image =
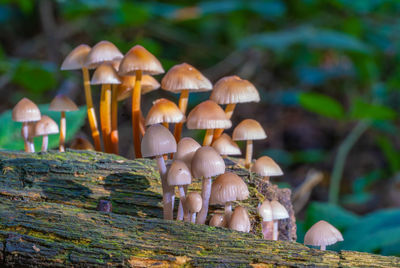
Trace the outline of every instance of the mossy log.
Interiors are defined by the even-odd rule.
[[[364,253],[343,251],[339,252],[323,251],[308,248],[295,242],[262,240],[256,230],[254,234],[246,234],[225,229],[187,223],[161,220],[161,197],[158,190],[160,186],[157,179],[158,175],[152,161],[146,160],[131,161],[119,157],[97,153],[78,152],[35,154],[29,154],[10,152],[0,152],[0,265],[13,267],[70,266],[80,267],[101,266],[163,267],[168,266],[246,267],[299,266],[334,266],[349,267],[364,266],[400,267],[400,259],[395,257],[387,257]],[[256,201],[254,195],[259,195],[266,189],[273,192],[273,187],[266,185],[236,166],[236,171],[245,177],[251,187],[252,197],[247,206]],[[111,199],[113,203],[113,213],[98,212],[95,208],[99,199]]]

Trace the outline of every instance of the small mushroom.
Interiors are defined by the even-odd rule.
[[[253,148],[253,140],[259,140],[267,138],[267,136],[264,130],[260,124],[256,120],[250,119],[246,119],[239,123],[235,128],[233,132],[232,137],[234,141],[243,140],[247,141],[246,150],[245,164],[246,168],[250,168],[252,160]]]
[[[117,97],[118,101],[122,101],[132,96],[133,86],[135,82],[136,78],[136,76],[122,76],[121,78],[121,82],[122,82],[119,86],[117,92]],[[142,76],[141,87],[141,94],[144,95],[158,89],[160,86],[159,82],[156,79],[149,75],[144,75]]]
[[[187,196],[185,202],[187,203],[185,204],[189,213],[189,217],[185,218],[185,221],[189,221],[189,220],[193,223],[197,222],[196,221],[196,214],[201,210],[202,206],[202,198],[200,194],[196,192],[190,192]]]
[[[321,220],[313,225],[307,232],[304,239],[304,244],[309,245],[316,246],[320,246],[321,251],[322,250],[326,250],[326,246],[334,244],[339,241],[343,241],[344,240],[342,235],[339,230],[338,230],[328,222]]]
[[[43,152],[47,151],[48,147],[48,135],[55,134],[59,133],[59,128],[57,124],[54,120],[49,117],[45,115],[43,115],[40,121],[38,121],[35,125],[35,136],[43,136],[42,141],[42,152]]]
[[[174,187],[169,186],[167,182],[167,170],[164,159],[163,155],[176,152],[177,146],[175,139],[170,131],[161,125],[157,124],[149,127],[146,132],[142,139],[141,145],[141,149],[144,157],[154,157],[156,158],[162,184],[163,194],[163,205],[164,219],[171,220],[173,219]]]
[[[272,209],[273,227],[273,240],[278,240],[279,232],[278,225],[278,221],[281,220],[289,218],[289,215],[285,207],[277,201],[275,200],[274,200],[270,202],[270,204]]]
[[[95,149],[93,145],[86,139],[82,137],[78,137],[74,139],[70,147],[71,149],[80,150],[93,150]]]
[[[231,155],[241,155],[241,152],[239,146],[232,140],[228,134],[224,133],[219,137],[219,138],[212,143],[212,147],[217,151],[219,152],[221,156],[225,158],[226,156]]]
[[[262,156],[256,160],[254,164],[251,168],[251,171],[256,173],[261,176],[263,176],[263,180],[265,181],[269,181],[269,178],[273,176],[282,176],[283,174],[282,170],[281,169],[277,163],[271,158],[267,156]]]
[[[224,227],[226,228],[228,224],[227,220],[225,216],[225,214],[219,213],[215,213],[211,218],[209,224],[209,226],[220,227]]]
[[[244,232],[250,232],[250,228],[251,226],[249,217],[248,213],[246,209],[240,206],[239,206],[234,209],[231,218],[229,222],[229,228],[237,231]]]
[[[171,101],[164,98],[153,101],[153,105],[147,115],[145,123],[146,126],[161,123],[167,128],[169,127],[169,123],[177,123],[182,122],[186,119],[184,115],[175,103]]]
[[[266,199],[263,203],[259,205],[258,209],[258,213],[263,220],[262,223],[262,231],[264,239],[271,240],[273,239],[273,233],[274,225],[273,223],[272,208],[269,200]]]
[[[66,128],[67,130],[66,123],[66,112],[74,111],[78,110],[78,108],[74,102],[69,98],[67,96],[61,95],[57,95],[52,101],[50,104],[49,109],[51,111],[56,111],[61,112],[60,127],[59,149],[60,153],[65,151],[65,146]]]

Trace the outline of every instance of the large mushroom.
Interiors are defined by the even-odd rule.
[[[231,216],[231,218],[229,222],[229,227],[230,229],[242,232],[250,232],[251,225],[248,213],[246,209],[240,206],[239,206],[234,209],[234,210]]]
[[[169,186],[167,182],[167,170],[164,159],[163,155],[176,152],[177,146],[176,141],[171,132],[163,126],[157,124],[149,127],[146,132],[142,139],[141,145],[141,149],[144,157],[154,157],[156,158],[162,184],[163,194],[163,205],[164,219],[171,220],[173,219],[174,187]]]
[[[259,205],[258,209],[258,213],[263,220],[261,226],[262,224],[262,232],[264,239],[271,240],[273,239],[273,230],[274,226],[273,221],[272,208],[269,200],[266,199],[263,203]]]
[[[247,80],[242,79],[235,75],[221,78],[214,86],[214,88],[211,94],[210,99],[221,105],[226,105],[225,112],[227,118],[230,119],[234,111],[236,104],[239,103],[258,102],[260,101],[260,97],[258,92],[254,85]],[[216,129],[214,132],[214,140],[218,139],[222,133],[224,129]]]
[[[175,93],[180,93],[179,108],[185,116],[186,112],[189,95],[189,92],[201,92],[208,91],[212,90],[212,85],[210,81],[205,77],[194,67],[186,63],[182,63],[174,66],[169,70],[163,78],[161,84],[162,89]],[[178,143],[180,139],[183,123],[184,122],[180,122],[175,125],[174,135]]]
[[[42,136],[42,152],[43,152],[47,151],[48,147],[48,135],[55,134],[59,133],[59,128],[57,124],[54,120],[49,117],[45,115],[43,115],[40,120],[35,125],[35,136]]]
[[[227,119],[223,110],[220,106],[213,101],[208,100],[201,103],[194,108],[189,114],[187,118],[187,125],[188,129],[206,129],[206,134],[203,141],[203,146],[207,146],[211,145],[213,134],[213,130],[219,128],[230,128],[232,125],[231,120]]]
[[[132,96],[132,117],[133,137],[135,154],[136,158],[141,158],[140,137],[140,130],[141,110],[140,106],[141,100],[141,87],[142,75],[145,74],[154,75],[164,73],[164,69],[158,59],[143,47],[139,45],[136,45],[129,50],[120,63],[119,72],[120,76],[136,76],[135,83]]]
[[[245,119],[240,123],[236,126],[233,132],[232,137],[234,141],[239,141],[244,140],[247,142],[246,147],[246,151],[245,164],[246,168],[250,168],[252,160],[253,148],[253,140],[259,140],[267,138],[267,136],[264,130],[260,124],[256,120],[250,119]]]
[[[320,246],[320,250],[325,250],[327,245],[331,245],[334,244],[339,241],[343,241],[344,240],[342,235],[339,230],[338,230],[328,222],[321,220],[313,225],[307,232],[304,239],[304,244],[309,245],[316,246]]]
[[[191,167],[193,176],[197,178],[203,178],[202,185],[202,197],[203,201],[202,208],[197,218],[197,224],[204,224],[206,220],[207,216],[212,183],[211,182],[211,178],[218,175],[225,173],[225,164],[223,160],[219,154],[213,148],[209,146],[205,146],[198,149],[194,155],[192,159]]]
[[[288,212],[285,207],[276,200],[274,200],[270,202],[270,203],[272,211],[273,223],[273,240],[278,240],[279,234],[278,227],[278,221],[281,220],[289,218],[289,216]]]
[[[269,181],[269,178],[273,176],[282,176],[283,172],[277,163],[271,158],[267,156],[263,156],[259,158],[255,161],[255,162],[251,168],[251,171],[254,172],[263,177],[263,179],[265,182]]]

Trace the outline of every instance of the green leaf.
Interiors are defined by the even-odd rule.
[[[395,119],[397,115],[395,111],[392,109],[388,107],[380,105],[367,103],[359,99],[355,100],[355,101],[352,106],[351,113],[351,117],[355,119],[361,119],[384,120],[390,120]]]
[[[400,170],[400,153],[395,149],[396,147],[395,145],[388,137],[383,135],[379,135],[376,139],[377,143],[384,154],[390,166],[390,169],[393,174]]]
[[[321,94],[308,92],[310,93],[301,93],[299,97],[299,102],[302,107],[308,110],[330,118],[340,119],[344,118],[344,110],[340,103],[334,99],[328,96]]]
[[[21,123],[16,122],[12,121],[12,110],[4,111],[0,116],[0,149],[17,150],[24,150],[24,143],[21,137]],[[86,106],[81,106],[79,111],[71,112],[66,113],[67,126],[66,141],[71,140],[83,125],[86,117]],[[61,117],[60,112],[56,112],[48,111],[48,104],[44,105],[40,105],[38,106],[41,111],[42,115],[47,115],[58,123],[59,123]],[[54,148],[58,147],[59,135],[49,135],[49,148]],[[36,151],[40,150],[41,146],[41,137],[34,138],[35,147]]]

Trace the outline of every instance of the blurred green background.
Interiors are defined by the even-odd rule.
[[[343,232],[345,241],[331,248],[366,251],[389,255],[400,255],[400,154],[399,150],[400,70],[400,0],[273,0],[191,1],[41,0],[0,0],[0,113],[0,145],[1,149],[21,149],[23,144],[19,139],[19,124],[12,123],[9,111],[23,96],[41,104],[49,103],[57,93],[66,94],[80,105],[85,105],[80,72],[62,72],[58,70],[65,56],[76,46],[82,43],[93,45],[101,40],[110,40],[124,53],[135,44],[141,44],[159,58],[166,70],[178,63],[187,62],[198,68],[213,82],[224,76],[236,74],[254,83],[261,93],[262,101],[258,104],[244,104],[238,106],[233,118],[234,125],[246,118],[255,118],[262,124],[268,135],[268,140],[256,142],[256,156],[270,155],[282,166],[286,176],[272,180],[282,187],[290,187],[294,193],[294,205],[297,213],[299,242],[302,242],[305,230],[320,219],[328,220]],[[119,124],[123,156],[132,157],[129,102],[120,105]],[[76,135],[91,137],[82,106],[80,112],[68,114],[69,140]],[[178,96],[159,90],[144,96],[143,108],[146,112],[154,99],[165,97],[177,101]],[[209,93],[191,96],[190,108],[207,98]],[[93,88],[94,97],[98,101],[100,89]],[[200,137],[200,133],[186,131],[185,135]],[[57,143],[57,137],[53,137],[53,148]],[[47,113],[46,106],[41,106],[42,112]]]

